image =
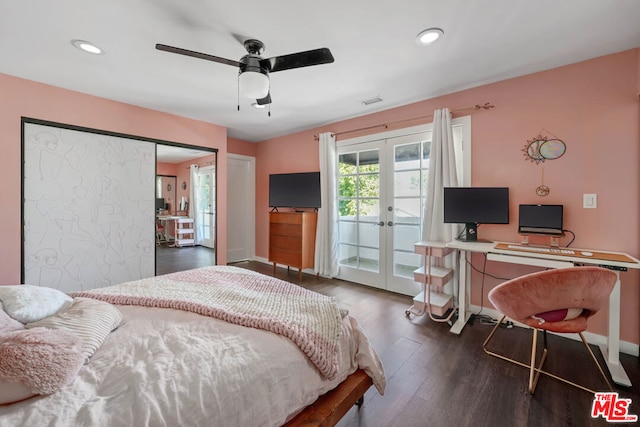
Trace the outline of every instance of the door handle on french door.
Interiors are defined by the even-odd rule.
[[[387,224],[389,226],[393,226],[393,222],[392,221],[388,221]]]

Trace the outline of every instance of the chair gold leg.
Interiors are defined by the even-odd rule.
[[[483,348],[484,352],[490,355],[523,367],[529,369],[529,393],[533,395],[541,373],[550,377],[581,389],[595,395],[595,391],[573,382],[543,370],[542,368],[546,359],[548,352],[547,346],[546,331],[542,331],[545,333],[543,351],[537,367],[536,366],[537,340],[537,329],[533,328],[532,346],[530,363],[527,364],[495,352],[488,348],[489,343],[506,317],[504,315],[501,320],[496,324],[489,335],[483,343]],[[601,367],[587,343],[582,334],[580,333],[581,338],[593,360],[609,388],[612,391],[611,385]]]
[[[526,364],[514,359],[505,356],[488,349],[488,345],[491,340],[498,329],[506,317],[507,316],[503,316],[496,324],[489,335],[485,340],[483,344],[483,348],[484,352],[492,356],[518,365],[527,368],[531,365]]]
[[[533,395],[536,387],[541,373],[545,373],[542,369],[548,353],[547,346],[547,342],[546,331],[543,331],[544,335],[544,341],[543,350],[540,361],[536,369],[535,364],[537,349],[537,343],[538,329],[532,328],[533,337],[532,342],[532,349],[530,370],[529,385],[529,393]]]
[[[534,377],[536,360],[537,340],[537,329],[532,329],[533,332],[532,337],[531,356],[529,378],[529,393],[532,394],[534,393]]]
[[[490,341],[493,337],[497,330],[500,326],[506,317],[507,316],[503,316],[496,324],[488,336],[483,343],[483,350],[488,354],[492,354],[491,352],[487,350],[487,346]]]
[[[590,355],[592,359],[599,371],[602,377],[605,381],[608,387],[609,391],[613,391],[613,390],[612,386],[602,368],[591,349],[586,340],[581,332],[580,331],[579,335],[582,341]]]

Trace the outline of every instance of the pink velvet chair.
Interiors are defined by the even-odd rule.
[[[581,332],[587,329],[587,320],[601,308],[606,305],[617,278],[614,272],[598,267],[574,267],[542,271],[522,276],[500,284],[490,291],[488,297],[496,309],[504,315],[491,332],[483,344],[483,348],[486,353],[529,369],[529,393],[533,394],[541,373],[592,393],[595,391],[558,376],[542,370],[547,354],[547,331],[558,333],[577,333],[580,337],[595,364],[610,390],[613,388]],[[532,327],[533,337],[530,363],[526,364],[488,349],[488,344],[506,317]],[[544,344],[540,362],[536,368],[537,341],[538,330],[542,330],[544,335]]]

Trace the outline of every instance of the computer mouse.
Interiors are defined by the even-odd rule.
[[[592,256],[593,254],[592,252],[584,251],[583,251],[580,253],[584,256]]]

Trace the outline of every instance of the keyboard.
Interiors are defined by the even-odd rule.
[[[511,249],[516,250],[527,252],[546,253],[552,254],[567,255],[575,255],[575,251],[568,249],[556,248],[536,247],[532,246],[516,245],[507,245],[507,249]]]

